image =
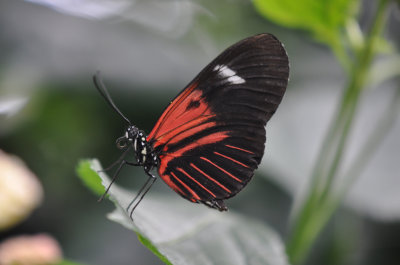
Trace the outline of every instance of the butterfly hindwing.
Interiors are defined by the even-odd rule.
[[[222,201],[233,196],[237,193],[248,183],[261,160],[264,152],[265,137],[265,125],[276,110],[283,96],[288,82],[289,68],[287,55],[281,43],[273,36],[269,34],[261,34],[243,40],[235,44],[226,50],[201,71],[199,75],[176,97],[166,109],[147,138],[159,156],[160,162],[158,170],[160,176],[168,185],[185,198],[193,202],[201,202],[218,209],[227,210]]]

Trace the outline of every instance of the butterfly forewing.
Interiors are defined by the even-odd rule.
[[[289,72],[289,65],[287,55],[281,43],[273,36],[269,34],[261,34],[240,41],[226,50],[201,71],[199,75],[176,97],[166,109],[147,138],[152,145],[160,160],[158,171],[160,176],[168,185],[185,198],[193,202],[202,202],[212,207],[225,210],[222,200],[231,197],[237,193],[248,183],[261,160],[264,152],[265,137],[265,125],[276,110],[281,101],[287,85]]]

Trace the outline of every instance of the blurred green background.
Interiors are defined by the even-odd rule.
[[[0,232],[0,241],[14,235],[47,232],[59,240],[66,258],[85,264],[163,264],[160,260],[140,244],[133,233],[129,233],[120,225],[110,222],[105,216],[113,207],[109,202],[97,203],[97,198],[87,190],[76,176],[75,169],[79,159],[96,157],[106,166],[116,160],[121,152],[115,147],[115,139],[123,134],[125,123],[105,103],[92,84],[92,74],[101,69],[106,85],[119,108],[140,128],[148,133],[166,105],[201,69],[224,49],[239,40],[257,33],[266,32],[273,33],[285,44],[291,64],[291,77],[287,93],[278,111],[267,127],[267,149],[262,165],[247,188],[227,203],[231,209],[264,221],[279,232],[282,237],[286,237],[290,209],[305,183],[345,81],[345,76],[335,58],[325,46],[315,43],[306,32],[281,27],[263,18],[249,1],[230,0],[216,1],[52,1],[38,0],[27,1],[1,0],[0,5],[0,104],[6,111],[0,112],[0,149],[20,157],[39,178],[44,188],[44,201],[28,219],[14,228]],[[307,264],[397,264],[400,259],[400,169],[399,118],[370,164],[352,190],[344,206],[333,218],[319,240]],[[366,98],[351,142],[356,148],[360,139],[370,127],[371,121],[392,96],[393,89],[399,89],[398,79],[386,82],[378,89],[372,90]],[[146,179],[141,168],[123,170],[118,184],[137,189]],[[387,36],[397,49],[400,37],[398,7],[389,18]],[[365,1],[361,10],[361,25],[371,17],[374,1]],[[157,181],[150,193],[169,193],[173,192],[161,181]],[[141,180],[129,177],[142,175]]]

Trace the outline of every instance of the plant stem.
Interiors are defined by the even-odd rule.
[[[343,46],[339,41],[338,43],[338,38],[334,38],[331,44],[330,45],[331,49],[341,65],[344,70],[345,70],[346,74],[349,74],[351,67],[351,62],[347,53]]]
[[[332,198],[334,180],[341,163],[356,112],[358,103],[367,79],[372,60],[376,52],[376,40],[381,34],[385,21],[385,11],[389,0],[380,0],[374,20],[366,40],[365,45],[356,55],[356,59],[352,66],[347,87],[342,98],[339,110],[329,130],[322,147],[314,168],[310,190],[304,203],[296,215],[287,245],[287,253],[292,264],[298,264],[303,261],[319,233],[328,221],[338,206]]]
[[[374,130],[371,133],[356,157],[356,159],[345,175],[345,182],[339,190],[340,192],[338,196],[337,195],[338,200],[346,194],[350,188],[370,160],[375,150],[377,150],[379,146],[382,142],[387,134],[392,128],[394,126],[400,110],[400,88],[398,88],[393,96],[392,95],[391,101],[387,108],[378,120]]]

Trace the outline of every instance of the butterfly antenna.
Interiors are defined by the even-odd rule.
[[[111,98],[102,80],[101,76],[100,71],[97,71],[95,75],[93,77],[94,84],[97,89],[102,96],[111,107],[114,111],[116,111],[130,126],[131,124],[131,123],[128,118],[124,115],[122,113],[117,107]]]

